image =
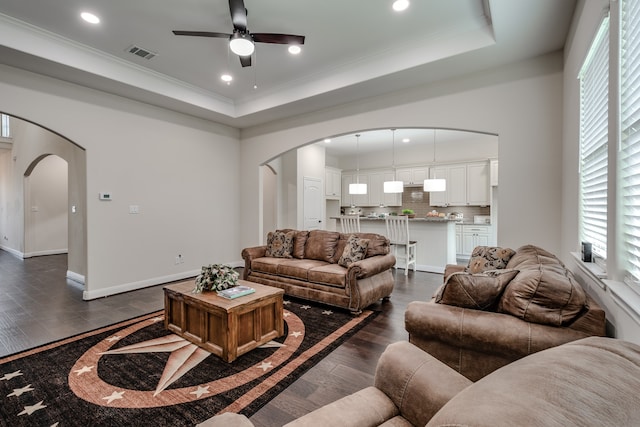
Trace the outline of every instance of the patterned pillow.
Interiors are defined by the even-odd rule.
[[[506,248],[485,246],[477,246],[472,253],[468,265],[465,269],[465,272],[472,273],[480,273],[489,270],[504,269],[511,258],[516,252],[510,248]]]
[[[276,231],[274,232],[269,232],[267,238],[267,246],[265,256],[281,258],[292,258],[292,254],[295,231],[284,232],[282,231]]]
[[[341,257],[337,263],[341,266],[347,268],[354,262],[359,261],[365,258],[369,244],[369,239],[361,239],[354,235],[350,235]]]
[[[435,297],[435,302],[437,303],[479,310],[489,310],[495,307],[499,297],[512,279],[518,274],[519,270],[503,270],[489,270],[479,274],[472,274],[460,271],[451,274],[443,285],[437,291]]]

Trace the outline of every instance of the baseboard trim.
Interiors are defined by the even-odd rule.
[[[52,249],[50,250],[38,251],[26,253],[23,254],[23,258],[28,258],[40,256],[66,254],[68,253],[68,249]]]
[[[0,244],[0,249],[1,249],[15,256],[20,259],[24,259],[24,254],[21,252],[11,248],[5,246],[1,246]]]
[[[83,293],[83,300],[90,300],[140,289],[174,281],[192,278],[198,275],[201,271],[200,269],[179,273],[172,275],[164,276],[113,286],[102,289],[85,291]]]
[[[85,276],[74,272],[67,269],[66,278],[75,282],[79,284],[84,285],[85,283]]]

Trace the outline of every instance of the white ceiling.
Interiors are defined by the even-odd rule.
[[[225,39],[174,36],[172,29],[231,33],[232,27],[227,0],[0,0],[0,63],[25,69],[241,128],[334,106],[357,100],[481,70],[562,49],[576,4],[574,0],[413,0],[406,11],[397,14],[391,10],[391,0],[245,0],[249,31],[297,34],[307,36],[301,55],[290,55],[285,46],[257,43],[252,67],[241,68],[237,56],[229,52]],[[126,51],[132,44],[157,53],[150,61]],[[102,21],[96,26],[85,23],[78,15],[85,10],[98,14]],[[218,78],[226,70],[235,77],[229,86]]]

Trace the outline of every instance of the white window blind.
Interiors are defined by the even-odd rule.
[[[609,20],[607,16],[603,21],[590,49],[579,76],[580,82],[580,98],[581,102],[580,113],[580,218],[581,240],[591,243],[594,255],[606,258],[607,248],[607,215],[608,111],[609,44]]]
[[[624,0],[621,4],[621,29],[620,102],[621,142],[619,154],[623,224],[623,238],[627,275],[627,281],[637,284],[640,280],[640,108],[640,3],[636,0]]]

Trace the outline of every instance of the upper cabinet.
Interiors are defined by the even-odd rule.
[[[357,177],[355,172],[346,172],[342,174],[342,189],[341,206],[380,206],[381,204],[385,206],[401,206],[402,202],[402,193],[384,193],[382,184],[386,181],[393,180],[393,170],[371,170],[369,171],[360,171]],[[367,184],[367,194],[361,195],[349,194],[349,184],[357,182]]]
[[[490,206],[489,176],[489,162],[479,162],[443,165],[432,168],[430,174],[431,178],[446,179],[446,191],[442,192],[430,192],[430,205],[443,207],[450,206]]]
[[[325,169],[325,199],[336,199],[340,201],[342,190],[341,170],[336,168],[326,166]]]
[[[498,166],[499,162],[498,159],[491,159],[489,163],[490,163],[490,186],[495,187],[493,186],[498,186]]]
[[[429,177],[429,168],[426,166],[420,166],[422,167],[398,168],[396,170],[396,177],[398,181],[403,181],[404,186],[419,186],[423,185],[424,180]]]

